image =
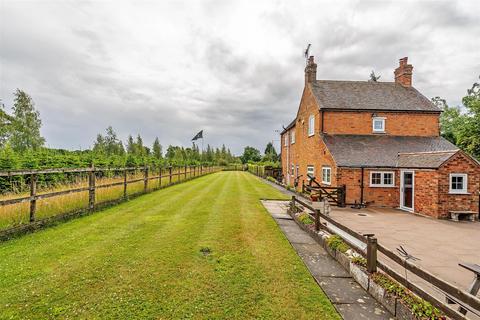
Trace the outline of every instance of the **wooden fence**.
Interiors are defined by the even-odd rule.
[[[119,202],[135,196],[188,180],[214,172],[219,171],[220,167],[208,166],[158,167],[107,168],[103,168],[48,169],[11,171],[0,171],[0,177],[14,177],[19,176],[28,177],[30,186],[29,195],[15,198],[0,199],[0,208],[29,202],[29,209],[28,221],[25,223],[18,223],[13,227],[4,229],[0,231],[0,240],[8,238],[19,233],[24,233],[42,226],[58,218],[63,219],[67,217],[93,211],[98,207],[106,205],[114,202]],[[88,192],[88,201],[85,207],[73,212],[57,212],[46,218],[38,219],[36,215],[37,211],[37,204],[38,200],[64,196],[83,192]],[[88,180],[86,186],[57,191],[41,193],[38,192],[37,182],[40,175],[59,174],[59,173],[68,174],[86,175]],[[97,190],[116,187],[123,186],[123,191],[120,198],[102,202],[97,201]],[[119,181],[111,183],[101,184],[97,184],[97,175],[103,175],[107,172],[113,172]],[[143,182],[143,187],[139,193],[128,194],[128,186],[131,184]],[[141,178],[129,179],[129,174],[141,172]]]
[[[368,234],[362,235],[337,222],[297,197],[293,196],[290,205],[291,212],[297,212],[302,209],[300,205],[312,212],[306,212],[313,218],[315,231],[328,228],[321,222],[321,218],[350,236],[366,245],[366,251],[339,233],[338,235],[367,260],[367,271],[370,273],[376,272],[378,268],[407,288],[442,311],[449,317],[453,319],[467,319],[464,314],[466,310],[478,315],[480,312],[480,299],[464,290],[460,289],[446,281],[439,278],[422,268],[399,256],[389,249],[379,243],[373,234]],[[444,293],[446,300],[442,301],[432,295],[419,286],[396,271],[377,258],[377,250],[400,267],[409,271],[433,286],[440,292]],[[447,300],[456,304],[459,310],[454,309],[452,305],[446,302]],[[327,230],[331,233],[335,232],[330,229]]]

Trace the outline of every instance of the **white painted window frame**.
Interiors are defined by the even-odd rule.
[[[309,171],[310,168],[312,172],[311,171],[311,176],[314,177],[315,177],[315,166],[313,165],[307,165],[307,178],[310,176],[308,176],[310,172]]]
[[[468,194],[468,174],[464,173],[451,173],[449,176],[449,194]],[[463,189],[452,189],[452,183],[453,177],[463,177]]]
[[[295,143],[295,131],[292,131],[290,134],[290,143],[293,144]]]
[[[393,171],[371,171],[370,174],[370,187],[381,187],[385,188],[386,187],[391,187],[389,188],[395,187],[395,172]],[[379,184],[373,184],[373,174],[381,174],[381,183]],[[384,175],[387,174],[391,174],[392,176],[392,184],[385,184],[384,181]]]
[[[375,133],[385,133],[386,118],[384,117],[373,117],[372,120],[372,131]],[[382,123],[382,129],[376,129],[375,126],[375,122],[377,121],[381,121]]]
[[[329,166],[322,166],[322,184],[331,185],[331,167]],[[325,172],[328,172],[328,180],[330,181],[325,180]]]
[[[284,138],[284,145],[285,147],[288,146],[288,140],[289,138],[288,133],[289,132],[285,133]]]
[[[315,133],[315,117],[313,114],[309,116],[308,125],[308,135],[309,137],[314,135]]]

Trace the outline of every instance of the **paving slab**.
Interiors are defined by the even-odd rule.
[[[392,315],[382,306],[373,299],[350,275],[342,266],[327,253],[323,247],[319,244],[306,232],[299,227],[295,221],[283,218],[288,207],[288,202],[282,201],[278,201],[262,200],[262,202],[269,213],[270,213],[305,264],[314,278],[331,301],[343,319],[350,320],[356,320],[371,319],[373,320],[394,319]]]

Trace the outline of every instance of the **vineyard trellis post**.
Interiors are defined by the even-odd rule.
[[[169,184],[173,183],[172,182],[172,166],[169,166]]]

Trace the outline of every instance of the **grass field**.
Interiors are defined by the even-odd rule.
[[[281,194],[252,175],[242,172],[221,172],[148,194],[109,209],[4,243],[0,244],[0,319],[135,319],[232,319],[340,319],[332,305],[310,275],[273,220],[261,205],[259,198],[283,198]]]

